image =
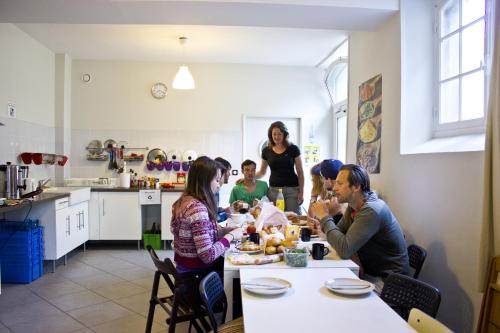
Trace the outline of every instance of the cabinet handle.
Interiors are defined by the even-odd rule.
[[[78,215],[78,230],[81,230],[81,212],[78,212],[77,217]]]
[[[85,216],[84,211],[81,212],[82,216],[82,227],[84,230],[85,226]]]
[[[66,230],[67,235],[70,235],[70,216],[68,216],[66,217],[67,227],[67,232]]]
[[[103,217],[105,214],[105,204],[104,197],[102,201],[103,213]]]

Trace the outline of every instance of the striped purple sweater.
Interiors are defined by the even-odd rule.
[[[223,255],[227,248],[229,248],[229,242],[224,238],[217,240],[217,225],[215,221],[210,220],[207,208],[203,203],[191,196],[183,194],[172,206],[171,232],[174,234],[174,260],[180,270],[193,270],[207,268],[219,257]]]

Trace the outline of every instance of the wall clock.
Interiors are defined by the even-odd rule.
[[[152,86],[151,91],[152,96],[157,99],[161,99],[165,97],[167,93],[167,87],[164,83],[160,82],[156,83]]]

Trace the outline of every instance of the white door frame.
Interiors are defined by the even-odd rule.
[[[298,146],[302,153],[302,144],[303,122],[303,117],[284,117],[280,115],[275,115],[258,116],[242,114],[242,147],[241,152],[242,150],[241,160],[243,160],[244,156],[247,156],[245,151],[246,141],[245,125],[246,125],[247,118],[271,119],[281,119],[285,120],[289,119],[298,120],[299,124],[299,133],[297,133],[297,142],[293,142]],[[255,161],[259,163],[261,161]]]

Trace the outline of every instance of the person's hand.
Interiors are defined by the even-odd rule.
[[[244,182],[244,178],[240,178],[236,180],[235,183],[237,185],[238,185]]]
[[[314,230],[316,229],[320,229],[320,221],[314,218],[308,217],[307,220],[307,226]]]
[[[233,236],[233,240],[240,240],[243,236],[243,232],[242,228],[236,228],[229,232],[229,234]]]
[[[317,201],[319,202],[312,203],[310,207],[311,211],[313,217],[319,220],[329,215],[329,201]]]
[[[298,193],[297,202],[299,206],[304,202],[304,198],[303,193],[298,192],[300,193]]]
[[[231,214],[231,208],[229,207],[225,208],[224,210],[227,214]]]

